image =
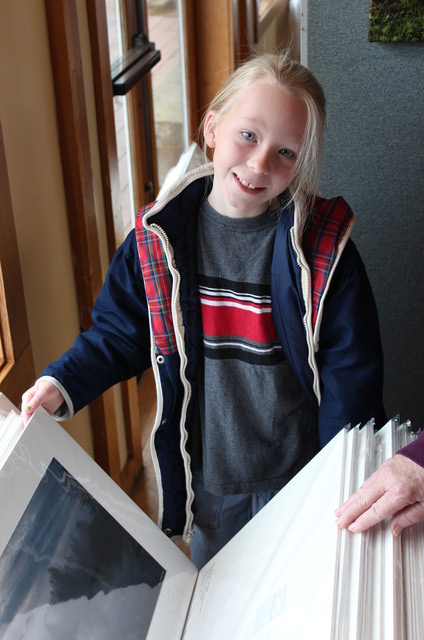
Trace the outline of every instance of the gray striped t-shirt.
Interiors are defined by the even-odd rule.
[[[203,326],[204,357],[200,367],[198,400],[200,416],[204,483],[207,490],[217,496],[280,489],[318,450],[317,420],[315,411],[307,400],[284,356],[276,335],[271,314],[271,264],[278,213],[269,211],[257,217],[237,219],[218,214],[205,199],[199,212],[198,233],[198,274]]]

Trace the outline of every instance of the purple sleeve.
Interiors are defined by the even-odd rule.
[[[397,452],[407,457],[420,466],[424,467],[424,430],[416,439],[401,449]]]

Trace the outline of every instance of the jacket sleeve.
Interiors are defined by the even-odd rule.
[[[375,419],[377,428],[381,427],[386,420],[382,397],[383,389],[383,356],[376,305],[364,265],[352,241],[349,240],[334,274],[325,304],[325,309],[321,325],[319,348],[317,359],[320,375],[322,396],[319,411],[319,436],[322,447],[344,426],[363,424],[371,418]]]
[[[96,301],[92,314],[93,324],[88,330],[78,335],[72,347],[56,361],[47,366],[41,375],[53,377],[63,385],[73,403],[74,413],[80,409],[111,386],[141,373],[150,366],[150,338],[148,312],[135,236],[133,230],[115,254],[110,266],[103,286]]]
[[[424,468],[424,432],[421,432],[417,437],[417,438],[401,449],[397,453],[401,454],[407,457],[420,466]]]

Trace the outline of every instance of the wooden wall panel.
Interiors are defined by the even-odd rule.
[[[34,366],[28,326],[20,264],[11,199],[3,138],[0,123],[0,278],[0,334],[1,344],[0,389],[13,403],[19,407],[23,391],[34,383]]]

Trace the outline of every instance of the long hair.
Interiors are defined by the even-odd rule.
[[[323,153],[323,133],[326,115],[325,106],[325,97],[321,86],[311,72],[297,61],[291,58],[289,50],[282,53],[266,53],[255,56],[244,63],[231,74],[210,104],[201,123],[199,130],[200,139],[204,147],[203,129],[207,113],[211,110],[216,112],[218,118],[225,114],[237,98],[240,92],[253,83],[259,80],[266,81],[303,101],[307,109],[307,119],[300,150],[292,172],[292,176],[289,186],[292,201],[297,205],[300,217],[303,222],[307,214],[306,206],[309,196],[317,193]]]

